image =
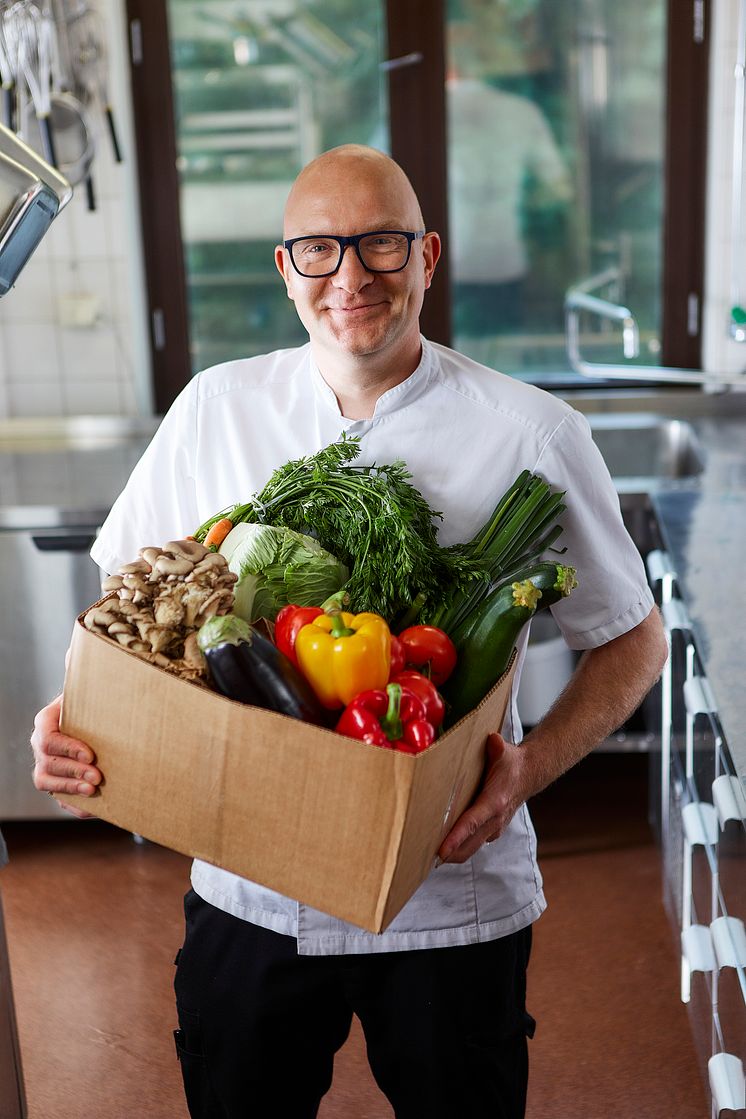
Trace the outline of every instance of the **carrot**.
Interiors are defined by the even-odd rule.
[[[228,534],[234,527],[233,522],[228,518],[223,518],[214,524],[209,530],[203,542],[205,547],[217,550],[225,539]]]

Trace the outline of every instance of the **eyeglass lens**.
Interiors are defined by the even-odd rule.
[[[402,234],[392,233],[371,233],[359,240],[359,253],[365,267],[371,271],[380,272],[398,270],[406,264],[410,249],[409,239]],[[307,276],[319,276],[333,272],[339,264],[343,248],[334,238],[310,237],[295,242],[292,247],[293,261],[300,272]]]

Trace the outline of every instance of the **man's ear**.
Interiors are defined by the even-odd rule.
[[[292,301],[293,297],[290,289],[291,269],[291,265],[289,259],[289,255],[282,245],[276,245],[274,252],[274,256],[275,264],[286,285],[286,291],[288,296]]]
[[[425,234],[423,241],[423,261],[425,276],[425,288],[428,289],[431,285],[432,279],[436,265],[441,254],[441,250],[442,246],[439,234],[435,232],[430,232]]]

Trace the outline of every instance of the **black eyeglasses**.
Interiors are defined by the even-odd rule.
[[[376,273],[387,273],[400,271],[405,268],[410,258],[412,243],[424,237],[426,231],[377,230],[350,236],[323,235],[298,237],[283,241],[283,246],[289,251],[292,265],[301,276],[312,278],[328,277],[335,274],[340,268],[346,248],[353,246],[365,270]]]

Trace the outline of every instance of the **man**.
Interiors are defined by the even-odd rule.
[[[514,699],[501,734],[490,735],[485,786],[443,842],[442,861],[383,935],[373,935],[197,860],[185,903],[187,930],[175,980],[180,1029],[177,1036],[191,1116],[312,1118],[331,1082],[333,1055],[347,1037],[353,1011],[363,1023],[372,1071],[401,1119],[524,1115],[528,1036],[534,1026],[525,1009],[525,976],[532,924],[545,907],[526,801],[590,751],[637,706],[663,666],[666,646],[639,557],[623,527],[616,494],[582,417],[551,395],[491,371],[421,337],[418,316],[440,254],[439,236],[426,231],[415,194],[401,169],[380,151],[347,145],[320,156],[303,170],[288,197],[283,244],[276,248],[276,263],[311,341],[307,346],[217,367],[195,378],[175,402],[102,529],[92,555],[109,572],[133,557],[140,546],[185,535],[208,516],[259,489],[276,466],[333,442],[342,431],[361,436],[361,463],[404,458],[429,503],[445,512],[442,543],[468,539],[483,523],[498,497],[524,466],[568,491],[563,541],[581,580],[576,592],[553,611],[571,646],[586,650],[575,676],[552,712],[521,744]],[[58,700],[37,716],[35,783],[39,789],[93,793],[100,779],[90,748],[60,735]]]

